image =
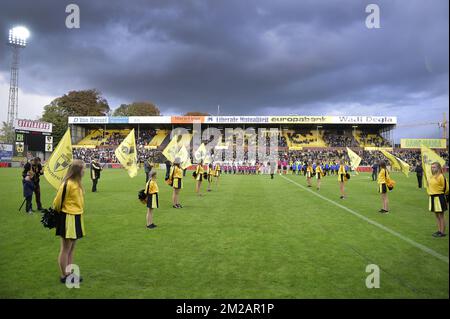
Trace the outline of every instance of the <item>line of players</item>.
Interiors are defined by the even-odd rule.
[[[313,175],[316,174],[317,167],[320,167],[319,171],[323,172],[323,176],[330,175],[338,175],[340,164],[337,162],[330,162],[326,163],[318,162],[303,162],[297,161],[289,163],[285,161],[278,161],[277,168],[279,174],[285,174],[289,173],[298,175],[303,174],[305,177],[312,169]],[[246,163],[239,164],[233,163],[223,163],[222,167],[224,174],[238,174],[242,175],[261,174],[269,174],[270,170],[270,162],[266,165],[259,163],[254,164]],[[350,169],[346,164],[346,172]]]

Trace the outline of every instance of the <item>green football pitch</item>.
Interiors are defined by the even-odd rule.
[[[182,209],[173,209],[171,203],[171,188],[163,182],[163,171],[159,171],[160,207],[155,213],[156,230],[148,230],[145,226],[146,207],[137,200],[137,192],[144,187],[144,176],[142,170],[137,178],[130,179],[124,170],[105,170],[99,183],[99,193],[90,193],[90,179],[85,178],[85,224],[87,236],[78,241],[74,263],[79,266],[84,280],[79,289],[69,289],[59,282],[57,259],[60,243],[53,230],[46,230],[40,223],[40,213],[27,214],[17,212],[22,200],[20,169],[0,169],[0,298],[449,298],[449,238],[435,238],[430,235],[436,231],[435,218],[428,210],[428,199],[425,191],[417,189],[415,176],[407,177],[394,173],[393,177],[397,182],[396,189],[390,193],[391,214],[379,215],[380,201],[376,185],[367,173],[352,177],[347,186],[348,198],[340,201],[336,176],[325,177],[320,191],[307,188],[304,176],[277,176],[271,181],[268,175],[252,176],[223,175],[218,189],[199,197],[194,195],[194,181],[189,172],[181,194]],[[380,288],[370,289],[366,288],[366,266],[376,264],[380,270]],[[43,204],[48,207],[56,193],[44,179],[42,183]]]

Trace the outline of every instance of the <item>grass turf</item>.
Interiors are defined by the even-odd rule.
[[[434,216],[428,210],[428,199],[424,191],[417,189],[415,177],[407,178],[399,174],[393,174],[398,186],[390,195],[391,212],[388,216],[377,213],[381,203],[376,185],[366,173],[353,177],[347,185],[349,198],[341,202],[338,192],[337,177],[325,177],[320,194],[431,249],[448,258],[446,262],[320,198],[279,176],[272,180],[267,176],[222,176],[220,187],[200,198],[194,195],[194,181],[189,172],[181,195],[182,209],[171,209],[171,190],[163,181],[163,172],[159,172],[160,207],[155,214],[156,230],[145,229],[145,206],[137,201],[137,191],[144,187],[142,170],[138,178],[130,179],[123,170],[107,170],[103,172],[98,193],[90,193],[90,179],[85,178],[85,224],[88,235],[77,243],[74,262],[79,265],[84,279],[80,289],[68,289],[58,282],[57,257],[60,239],[40,225],[40,212],[29,215],[17,211],[22,199],[19,169],[0,169],[0,298],[449,298],[448,238],[435,239],[431,235],[436,229]],[[381,269],[381,288],[368,290],[365,285],[367,264],[377,264]],[[55,192],[44,179],[41,183],[43,204],[49,207]],[[290,179],[305,186],[305,177],[287,175]]]

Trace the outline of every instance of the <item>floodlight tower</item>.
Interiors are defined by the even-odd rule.
[[[19,62],[19,56],[20,50],[26,47],[27,41],[30,34],[27,28],[20,26],[13,28],[9,30],[8,44],[12,49],[12,58],[10,80],[10,85],[8,106],[7,123],[12,126],[14,124],[14,120],[18,117],[18,90]]]

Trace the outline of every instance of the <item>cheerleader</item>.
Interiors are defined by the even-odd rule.
[[[208,164],[207,175],[208,186],[207,191],[210,192],[211,192],[211,187],[213,176],[215,176],[215,172],[213,168],[213,166],[210,162],[209,166]]]
[[[183,208],[183,207],[179,202],[179,195],[182,188],[183,170],[180,166],[180,159],[176,158],[170,170],[169,177],[169,183],[172,187],[173,189],[172,200],[173,204],[173,208]]]
[[[204,174],[203,161],[202,159],[198,165],[197,165],[194,177],[196,180],[196,187],[195,192],[196,192],[198,196],[202,196],[201,191],[201,185],[204,178]]]
[[[429,196],[429,210],[435,213],[438,228],[437,232],[433,234],[433,237],[445,237],[445,218],[444,213],[448,210],[448,206],[449,184],[445,177],[441,166],[439,162],[434,162],[431,166],[432,177],[428,179],[428,185],[427,189]]]
[[[324,172],[321,165],[317,161],[315,172],[317,180],[317,190],[320,190],[321,184],[321,180],[324,175]]]
[[[385,214],[389,213],[389,203],[388,196],[387,191],[388,193],[388,187],[387,185],[390,178],[389,173],[387,170],[386,164],[384,161],[380,161],[379,166],[380,170],[378,174],[377,180],[379,187],[379,192],[381,195],[382,207],[383,208],[379,210],[380,213]]]
[[[308,161],[306,169],[307,186],[312,188],[311,179],[314,171],[312,166],[311,161]]]
[[[346,195],[345,194],[345,181],[347,180],[347,176],[346,171],[345,164],[343,160],[341,160],[338,165],[335,166],[335,170],[337,170],[338,179],[340,191],[340,199],[345,199]],[[338,170],[337,167],[337,166],[339,166]]]
[[[58,257],[58,261],[61,273],[60,282],[64,284],[71,273],[70,267],[73,263],[73,258],[76,241],[85,235],[83,214],[84,212],[84,190],[82,184],[82,179],[84,175],[85,166],[83,161],[79,160],[74,160],[70,166],[58,190],[53,202],[53,209],[58,212],[58,221],[56,227],[56,235],[61,237],[61,241],[60,252]],[[82,281],[82,277],[78,277],[78,282]]]
[[[219,178],[221,175],[221,165],[218,163],[216,163],[214,167],[214,172],[213,176],[215,177],[216,185],[217,188],[219,185]]]
[[[155,170],[151,170],[148,174],[150,178],[146,185],[145,189],[145,193],[147,197],[147,217],[146,215],[147,227],[149,229],[153,229],[157,227],[158,226],[153,223],[153,209],[159,208],[159,204],[158,195],[159,189],[156,180],[156,176],[157,174]]]

